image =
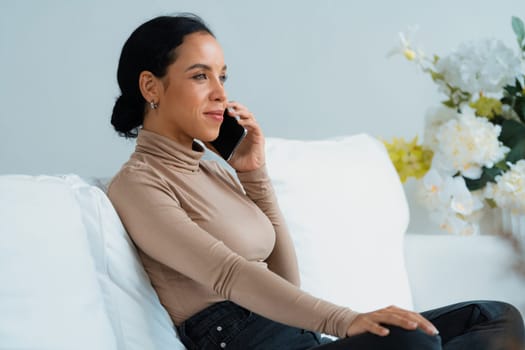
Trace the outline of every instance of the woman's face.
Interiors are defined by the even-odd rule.
[[[226,69],[222,49],[214,37],[207,33],[198,32],[186,35],[182,43],[175,51],[177,60],[168,67],[166,75],[161,80],[158,108],[147,113],[143,126],[147,129],[151,125],[155,131],[176,140],[181,144],[191,146],[194,138],[204,141],[212,141],[217,137],[222,120],[227,101],[224,85],[226,78]]]

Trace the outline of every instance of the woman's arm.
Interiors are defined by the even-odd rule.
[[[190,219],[166,184],[148,166],[122,170],[111,183],[108,193],[128,232],[137,246],[146,254],[186,276],[209,288],[219,295],[263,316],[285,324],[344,337],[350,325],[358,313],[314,297],[302,291],[295,285],[257,263],[249,261],[234,252],[201,228]]]
[[[296,286],[300,286],[300,278],[295,250],[283,216],[278,206],[276,197],[265,167],[264,135],[253,114],[242,104],[235,102],[228,102],[229,115],[238,117],[238,123],[247,129],[247,136],[241,143],[228,163],[235,169],[247,195],[265,214],[270,220],[274,228],[276,239],[274,249],[266,261],[270,269],[277,274]],[[207,143],[208,147],[213,150],[213,146]]]
[[[260,208],[271,221],[275,231],[276,239],[274,248],[271,254],[266,261],[270,269],[296,286],[300,287],[300,277],[295,249],[287,226],[283,215],[279,207],[275,193],[265,167],[264,166],[256,170],[248,172],[238,172],[237,174],[240,181],[249,198]]]

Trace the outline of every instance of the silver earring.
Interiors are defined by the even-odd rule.
[[[156,103],[153,101],[151,101],[150,104],[150,108],[153,109],[157,109],[158,107],[158,103]]]

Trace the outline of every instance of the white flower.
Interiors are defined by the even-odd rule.
[[[407,60],[419,62],[425,58],[425,56],[422,50],[414,48],[413,43],[413,39],[418,30],[418,26],[410,26],[405,34],[404,32],[398,32],[399,38],[399,43],[394,47],[387,53],[387,58],[397,54],[402,54]]]
[[[465,111],[456,119],[449,120],[438,129],[436,137],[438,143],[438,147],[435,151],[433,163],[440,170],[451,175],[458,172],[465,177],[472,179],[478,179],[481,175],[483,166],[490,168],[496,163],[503,159],[509,148],[503,145],[498,139],[501,129],[499,125],[492,124],[485,118],[477,117],[470,111]]]
[[[433,209],[444,207],[453,212],[464,216],[468,216],[483,207],[483,202],[468,189],[464,178],[460,176],[450,177],[452,176],[442,176],[436,169],[430,169],[423,179],[423,198],[426,198],[426,206]]]
[[[448,192],[447,196],[451,197],[450,198],[450,207],[452,211],[459,214],[464,217],[470,216],[475,212],[483,208],[483,203],[478,196],[474,193],[469,191],[466,185],[464,178],[460,176],[457,176],[452,178],[448,178],[447,188]]]
[[[467,235],[477,235],[479,232],[479,223],[470,221],[460,217],[452,212],[439,211],[435,211],[430,214],[431,219],[438,223],[440,228],[445,231],[452,234]]]
[[[487,184],[485,191],[486,198],[492,198],[499,207],[512,210],[518,213],[525,214],[525,160],[522,159],[516,163],[510,165],[510,170],[496,177],[496,184],[491,183]]]
[[[436,70],[444,76],[445,81],[451,85],[471,94],[482,92],[486,93],[493,92],[500,92],[503,87],[514,82],[515,78],[521,74],[521,64],[519,56],[500,41],[495,39],[485,39],[477,42],[470,41],[462,44],[448,56],[440,59],[436,65]]]
[[[479,229],[476,220],[476,215],[483,207],[483,203],[477,195],[470,192],[466,186],[464,179],[460,176],[453,177],[447,176],[442,176],[436,169],[431,169],[425,176],[422,181],[422,185],[419,189],[419,195],[425,205],[431,212],[431,218],[438,223],[442,229],[450,233],[463,234],[473,234],[477,233]]]
[[[434,150],[438,148],[437,132],[442,125],[450,120],[458,117],[458,114],[455,110],[442,105],[441,106],[430,108],[427,112],[425,116],[425,124],[424,137],[423,144]]]
[[[446,201],[444,195],[444,180],[442,176],[434,169],[432,167],[422,179],[420,183],[421,185],[417,192],[419,199],[428,209],[433,210],[443,207]]]

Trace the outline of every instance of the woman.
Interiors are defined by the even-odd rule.
[[[111,123],[122,136],[137,137],[136,151],[110,183],[108,194],[135,244],[153,285],[175,324],[182,340],[188,349],[307,349],[318,347],[325,349],[432,349],[469,347],[475,349],[523,348],[523,322],[518,311],[507,303],[479,302],[464,303],[420,314],[392,306],[369,313],[359,313],[312,296],[300,290],[298,268],[293,246],[265,169],[264,136],[252,113],[242,104],[228,101],[224,86],[226,71],[222,49],[212,33],[198,17],[191,15],[173,17],[159,17],[146,22],[134,31],[123,47],[118,68],[118,81],[122,94],[115,103]],[[228,163],[236,170],[240,183],[215,163],[201,160],[204,150],[198,140],[213,150],[209,143],[217,137],[225,109],[231,111],[225,117],[236,117],[249,132]],[[342,338],[334,342],[319,336],[320,331]]]

